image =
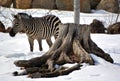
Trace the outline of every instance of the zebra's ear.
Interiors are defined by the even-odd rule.
[[[32,18],[32,15],[29,15],[29,18]]]
[[[11,14],[13,18],[17,18],[17,15]]]

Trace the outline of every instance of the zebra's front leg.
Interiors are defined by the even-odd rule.
[[[50,48],[53,44],[51,40],[51,38],[47,38],[46,41],[48,43],[49,47]]]
[[[39,39],[37,39],[39,46],[39,50],[42,51],[43,50],[42,45],[42,41],[39,37]]]
[[[30,51],[33,52],[34,40],[33,38],[28,37],[28,39],[30,47]]]

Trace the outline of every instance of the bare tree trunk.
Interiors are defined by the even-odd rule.
[[[21,60],[14,62],[15,65],[19,67],[24,67],[25,69],[26,70],[22,73],[14,72],[14,75],[20,75],[31,74],[28,76],[33,78],[46,77],[53,77],[61,75],[68,74],[74,70],[78,69],[80,68],[80,64],[84,62],[84,63],[88,63],[93,65],[94,64],[94,60],[92,58],[89,53],[92,53],[104,59],[109,62],[113,63],[113,59],[111,58],[109,54],[107,54],[101,49],[91,40],[89,26],[87,25],[80,25],[71,23],[67,23],[67,24],[60,25],[60,33],[58,37],[53,45],[49,50],[49,51],[44,54],[43,56],[30,59],[31,60]],[[55,65],[62,65],[67,63],[78,63],[78,64],[70,68],[67,68],[67,71],[65,67],[64,69],[59,68],[55,68]],[[42,71],[44,72],[41,72]]]
[[[117,15],[115,23],[117,23],[119,18],[120,11],[120,7],[119,5]],[[118,1],[118,6],[119,4],[119,0]]]
[[[80,0],[74,0],[74,23],[79,24],[80,18]]]

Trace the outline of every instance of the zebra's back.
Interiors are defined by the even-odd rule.
[[[61,22],[59,18],[53,15],[46,15],[48,16],[38,17],[33,17],[30,19],[23,19],[24,22],[23,22],[26,28],[27,35],[28,35],[35,38],[38,37],[42,37],[40,38],[45,39],[51,37],[52,35],[57,36],[58,36],[59,31],[59,27],[58,26]]]

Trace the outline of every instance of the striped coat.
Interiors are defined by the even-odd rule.
[[[41,17],[33,17],[25,13],[19,13],[16,15],[14,15],[13,26],[9,34],[10,34],[10,36],[14,37],[17,33],[23,30],[27,35],[28,36],[28,40],[30,45],[30,51],[33,51],[34,40],[36,39],[38,41],[39,45],[39,49],[40,51],[44,50],[42,49],[42,45],[41,43],[42,39],[46,39],[47,42],[50,48],[52,45],[51,36],[54,36],[56,39],[59,33],[59,26],[58,26],[61,22],[59,18],[54,15],[48,15]]]

